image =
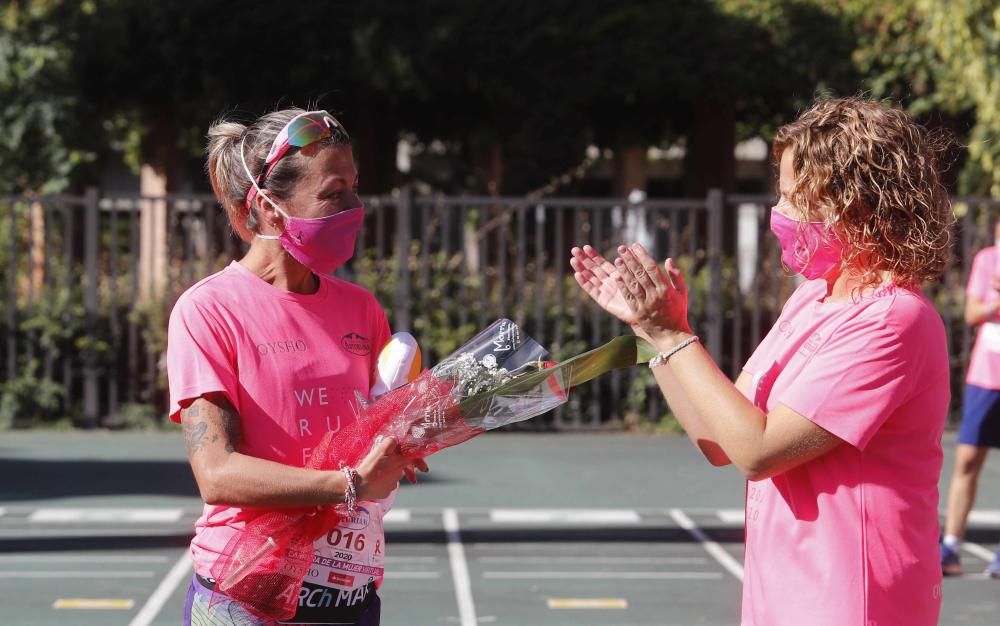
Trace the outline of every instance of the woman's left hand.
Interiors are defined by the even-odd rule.
[[[410,483],[415,484],[417,483],[417,471],[428,473],[429,468],[424,459],[415,459],[412,463],[404,467],[403,471]]]
[[[618,288],[643,332],[655,341],[662,339],[678,339],[680,335],[692,334],[687,318],[688,292],[682,275],[671,259],[667,259],[662,268],[641,245],[636,243],[630,247],[622,246],[618,248],[619,258],[615,260]]]

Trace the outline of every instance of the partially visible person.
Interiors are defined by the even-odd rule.
[[[358,415],[356,395],[368,396],[376,377],[378,351],[391,337],[383,310],[369,291],[329,275],[352,256],[365,210],[357,194],[358,176],[347,131],[329,112],[286,109],[267,114],[248,125],[220,120],[208,130],[208,171],[212,187],[235,232],[251,245],[245,257],[191,287],[179,298],[169,318],[167,353],[171,419],[182,423],[189,460],[205,506],[190,547],[195,571],[187,592],[184,616],[186,625],[269,626],[275,623],[221,592],[212,576],[230,544],[262,510],[343,504],[354,511],[314,544],[316,558],[297,599],[297,613],[288,623],[378,626],[381,608],[377,590],[383,579],[386,554],[382,518],[404,472],[412,478],[414,472],[391,437],[380,442],[358,466],[330,472],[304,468],[324,434],[346,428]],[[427,471],[421,460],[415,467]]]
[[[779,200],[771,212],[771,226],[788,267],[807,278],[789,298],[775,324],[732,383],[700,343],[688,321],[688,292],[682,275],[670,258],[662,266],[639,245],[620,247],[614,264],[589,247],[574,249],[572,263],[580,286],[600,305],[650,341],[661,354],[650,362],[656,381],[689,438],[714,466],[734,465],[747,480],[746,547],[741,626],[937,626],[941,603],[941,573],[938,563],[938,484],[943,458],[941,439],[950,399],[948,354],[943,321],[919,285],[940,275],[945,266],[953,217],[937,168],[938,144],[902,111],[857,98],[822,100],[777,132],[773,152],[779,167]]]
[[[960,575],[963,571],[960,556],[969,514],[975,503],[979,480],[990,448],[1000,447],[1000,218],[994,221],[995,245],[984,248],[974,257],[966,291],[965,322],[978,330],[968,369],[962,415],[955,454],[955,463],[949,489],[947,516],[940,551],[942,572],[945,576]],[[986,573],[991,577],[1000,578],[1000,548],[986,569]]]

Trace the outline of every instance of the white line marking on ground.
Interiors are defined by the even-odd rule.
[[[992,562],[995,556],[995,553],[980,545],[975,543],[963,542],[962,547],[965,551],[988,563]]]
[[[712,540],[682,511],[678,509],[669,509],[669,515],[677,524],[702,544],[704,548],[713,558],[736,578],[743,582],[743,567],[727,552],[716,542]]]
[[[496,523],[539,524],[556,524],[560,523],[579,524],[635,524],[640,523],[641,519],[638,511],[627,509],[495,509],[490,511],[490,521]]]
[[[483,577],[489,579],[588,579],[611,580],[621,579],[634,580],[718,580],[724,576],[719,572],[632,572],[610,571],[595,572],[575,571],[487,571],[483,573]]]
[[[180,558],[150,596],[142,608],[128,626],[149,626],[156,617],[177,586],[189,575],[192,566],[190,554],[186,550]]]
[[[81,522],[92,523],[96,522],[105,523],[171,523],[179,521],[183,516],[183,509],[141,508],[96,508],[92,509],[60,508],[43,508],[35,511],[28,516],[28,521],[38,523],[58,523]]]
[[[387,570],[384,574],[385,579],[436,579],[441,577],[440,572],[430,571],[395,571]]]
[[[78,570],[66,571],[44,570],[12,571],[0,571],[0,578],[14,578],[37,579],[55,578],[70,579],[80,578],[99,579],[145,578],[152,578],[154,573],[150,571],[128,570],[124,571],[106,570]]]
[[[0,517],[2,517],[6,514],[7,510],[6,508],[0,507]]]
[[[108,563],[161,563],[169,561],[167,556],[116,555],[98,554],[85,556],[81,555],[71,555],[61,556],[30,554],[20,554],[18,555],[0,555],[0,563],[16,563],[20,562],[43,563],[85,563],[89,562]]]
[[[628,603],[626,599],[622,598],[547,598],[548,609],[595,609],[599,610],[610,609],[627,609]]]
[[[387,563],[400,564],[430,564],[435,563],[439,560],[438,557],[432,556],[391,556],[391,555],[386,558]]]
[[[705,557],[595,557],[525,556],[521,557],[513,556],[485,556],[476,558],[477,562],[495,564],[519,563],[528,564],[542,564],[549,563],[572,564],[624,564],[628,565],[653,564],[666,564],[681,565],[704,564],[709,560]]]
[[[411,512],[407,509],[391,509],[383,516],[383,523],[407,523],[411,521]]]
[[[12,537],[27,539],[35,537],[95,537],[112,536],[116,537],[137,536],[147,537],[166,536],[174,536],[179,535],[177,531],[166,529],[162,527],[153,529],[121,528],[117,529],[105,528],[92,528],[88,529],[70,528],[38,528],[14,529],[3,526],[0,530],[0,538]],[[193,529],[185,528],[182,534],[193,537]]]
[[[973,509],[968,516],[968,522],[971,524],[995,525],[1000,523],[1000,510],[994,509]]]
[[[745,521],[745,509],[721,509],[717,511],[718,518],[723,522],[729,524],[736,524],[743,525]]]
[[[443,525],[447,533],[448,549],[459,613],[459,619],[461,626],[477,626],[477,621],[471,589],[471,584],[463,546],[461,540],[458,515],[454,508],[445,508],[442,512]]]
[[[55,601],[52,608],[59,610],[85,610],[89,609],[98,610],[125,610],[132,609],[134,605],[134,600],[130,599],[90,599],[72,598],[62,599],[62,598]]]

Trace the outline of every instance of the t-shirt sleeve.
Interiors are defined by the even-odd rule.
[[[167,349],[167,364],[170,401],[170,419],[176,422],[180,421],[179,413],[183,404],[207,393],[224,392],[235,407],[237,396],[237,379],[233,351],[221,324],[191,299],[181,297],[171,313],[168,326]]]
[[[994,270],[992,261],[996,255],[987,249],[979,252],[974,258],[966,290],[967,295],[974,296],[980,300],[985,302],[991,296]]]
[[[371,323],[371,332],[373,337],[369,376],[370,385],[373,385],[376,379],[378,359],[380,353],[382,349],[389,341],[392,333],[385,312],[381,306],[372,296],[371,300],[371,304],[369,316]]]
[[[918,377],[921,359],[918,344],[909,345],[883,318],[848,321],[836,330],[826,343],[820,347],[796,377],[793,384],[777,398],[777,402],[804,416],[839,438],[862,450],[890,415],[909,398],[914,380]]]

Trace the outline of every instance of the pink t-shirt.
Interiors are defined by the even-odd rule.
[[[747,484],[745,574],[741,626],[932,626],[937,624],[941,599],[941,573],[938,557],[938,480],[942,464],[941,438],[950,399],[948,358],[943,323],[931,303],[919,292],[887,285],[858,301],[824,302],[826,282],[818,280],[804,283],[790,297],[776,323],[743,369],[753,377],[750,399],[766,413],[781,403],[847,442],[820,457],[770,479]]]
[[[242,436],[238,452],[292,466],[304,467],[312,450],[327,431],[341,429],[355,420],[357,412],[356,391],[367,397],[373,380],[379,351],[391,334],[383,311],[369,291],[333,277],[321,277],[317,293],[308,295],[296,294],[273,287],[235,261],[225,269],[195,284],[178,299],[169,320],[167,355],[171,419],[178,422],[181,405],[208,392],[224,392],[241,418]],[[205,505],[191,548],[196,573],[208,577],[221,550],[255,512],[235,507]],[[373,532],[381,533],[381,511],[372,511]],[[366,526],[373,506],[364,508]]]
[[[989,389],[1000,389],[1000,319],[995,318],[980,325],[970,360],[966,383]],[[993,285],[994,278],[1000,274],[1000,260],[997,247],[991,246],[979,251],[974,258],[966,291],[967,295],[975,297],[988,306],[998,299],[998,294]]]

